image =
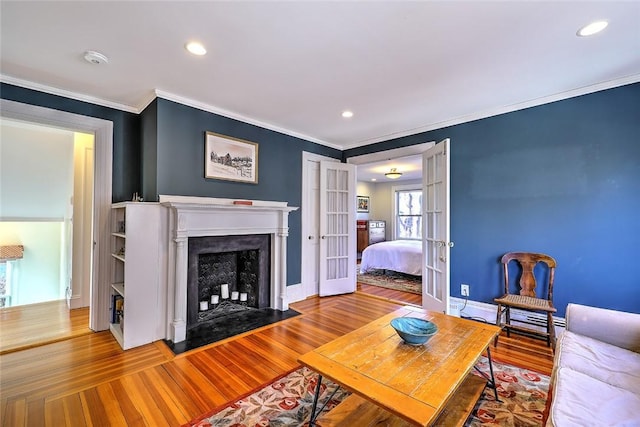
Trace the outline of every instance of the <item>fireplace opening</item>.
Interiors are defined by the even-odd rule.
[[[266,234],[257,235],[221,236],[194,237],[188,239],[187,303],[187,330],[221,317],[236,313],[270,307],[270,235]]]

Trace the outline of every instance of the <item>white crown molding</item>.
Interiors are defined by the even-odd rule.
[[[443,121],[436,122],[419,127],[393,133],[353,143],[354,144],[344,145],[341,149],[346,150],[398,138],[469,122],[529,108],[596,92],[622,86],[629,84],[640,82],[640,74],[632,75],[596,84],[582,87],[559,93],[518,103],[500,107],[496,107],[491,109]]]
[[[138,107],[134,107],[105,100],[99,98],[77,93],[5,75],[0,74],[0,81],[9,84],[50,94],[77,100],[132,113],[139,114],[156,98],[162,98],[205,111],[237,120],[315,143],[339,150],[343,150],[340,145],[328,143],[313,137],[295,132],[267,123],[263,122],[223,109],[184,97],[160,90],[154,90],[142,101]]]
[[[41,84],[1,74],[0,75],[0,81],[9,84],[46,93],[89,103],[128,112],[138,114],[141,112],[134,107],[126,105],[105,100],[95,97],[48,86]]]
[[[212,113],[240,121],[342,151],[421,133],[503,114],[541,105],[630,84],[640,82],[640,73],[592,85],[577,88],[567,91],[510,105],[498,107],[475,113],[447,120],[427,124],[422,126],[343,145],[332,143],[267,123],[227,110],[161,90],[155,89],[136,107],[125,105],[78,93],[52,87],[0,74],[0,82],[6,83],[51,94],[137,114],[141,113],[154,99],[161,98]]]
[[[146,109],[157,97],[156,91],[155,90],[151,90],[139,105],[138,108],[138,112],[140,113]]]
[[[156,89],[155,93],[157,97],[175,102],[205,111],[226,117],[271,130],[284,134],[322,145],[339,150],[344,149],[339,145],[330,143],[307,135],[302,134],[245,116],[240,114],[191,99]]]

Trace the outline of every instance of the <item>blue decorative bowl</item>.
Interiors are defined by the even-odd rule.
[[[427,342],[438,330],[437,326],[433,323],[422,319],[406,317],[393,318],[390,323],[405,343],[412,345],[421,345]]]

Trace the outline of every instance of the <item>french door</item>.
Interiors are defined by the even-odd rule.
[[[450,241],[450,187],[449,182],[450,174],[449,147],[450,143],[449,139],[445,139],[423,153],[423,256],[423,307],[429,310],[447,313],[449,309],[450,289],[450,250],[454,243]]]
[[[325,296],[356,292],[356,287],[356,176],[356,166],[349,164],[320,161],[320,232],[319,249],[320,253],[319,272],[319,296]]]

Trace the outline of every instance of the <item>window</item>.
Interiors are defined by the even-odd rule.
[[[422,240],[422,190],[398,190],[396,193],[396,239],[411,239]]]

